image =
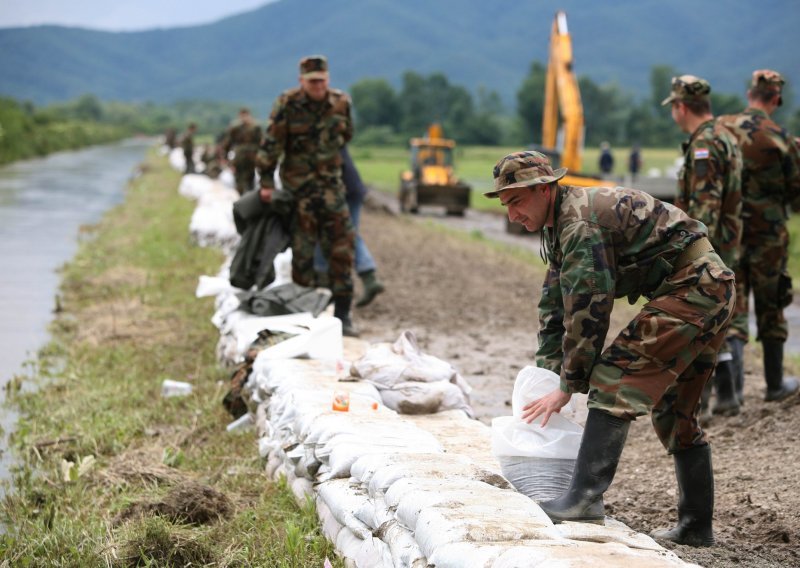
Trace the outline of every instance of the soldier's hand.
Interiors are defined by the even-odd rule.
[[[535,420],[542,415],[541,427],[545,427],[551,415],[560,411],[571,399],[571,393],[566,393],[557,388],[543,397],[525,405],[521,416],[522,420],[529,424]]]
[[[259,196],[262,202],[267,203],[271,201],[274,189],[270,188],[261,187],[259,191]]]

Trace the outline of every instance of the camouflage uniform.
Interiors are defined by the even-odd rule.
[[[185,160],[185,174],[194,173],[196,170],[193,157],[194,151],[194,142],[193,140],[194,130],[189,128],[183,135],[181,141],[181,145]]]
[[[226,156],[230,151],[234,151],[233,164],[237,192],[241,195],[253,189],[255,177],[256,158],[262,138],[262,128],[255,123],[247,121],[238,121],[227,130],[223,144],[223,151]]]
[[[717,351],[723,342],[734,304],[734,276],[713,250],[703,251],[695,258],[680,255],[688,246],[706,236],[706,227],[674,207],[635,189],[587,188],[559,186],[555,204],[555,226],[544,234],[550,263],[539,306],[540,330],[536,364],[561,374],[561,389],[566,392],[589,392],[589,406],[629,420],[652,411],[652,422],[662,443],[670,453],[707,443],[697,420],[698,400],[715,364]],[[649,299],[638,316],[623,330],[607,349],[603,350],[614,298],[626,297],[633,304],[642,294]]]
[[[743,157],[742,191],[743,195],[742,215],[744,222],[742,242],[742,259],[736,273],[737,283],[737,307],[733,325],[737,334],[746,340],[749,334],[748,326],[749,294],[753,293],[757,323],[758,339],[785,342],[788,336],[788,326],[782,309],[791,302],[791,282],[787,270],[789,236],[787,226],[788,206],[800,197],[800,152],[789,134],[760,109],[747,108],[743,113],[719,117],[721,121],[737,138]]]
[[[269,188],[274,187],[273,174],[281,158],[280,175],[284,188],[293,194],[296,206],[292,245],[293,259],[293,280],[300,285],[314,286],[313,259],[315,244],[320,241],[325,256],[330,259],[330,275],[333,297],[351,299],[353,294],[352,270],[355,233],[346,204],[340,150],[353,136],[350,98],[342,91],[330,88],[324,101],[314,101],[299,87],[284,92],[273,105],[266,134],[258,154],[257,161],[262,187]]]

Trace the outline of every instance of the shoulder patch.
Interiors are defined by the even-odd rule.
[[[709,157],[709,150],[705,148],[699,148],[694,150],[694,159],[697,160],[708,159]]]

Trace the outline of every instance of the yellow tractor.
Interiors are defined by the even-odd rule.
[[[453,151],[456,145],[453,140],[444,138],[441,126],[437,124],[431,124],[425,138],[414,138],[410,139],[411,170],[401,173],[399,204],[402,212],[417,213],[420,206],[426,205],[443,206],[447,214],[463,216],[470,203],[471,187],[453,175]]]

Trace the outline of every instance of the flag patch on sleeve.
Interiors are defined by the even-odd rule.
[[[704,148],[699,148],[694,150],[694,158],[695,160],[704,159],[708,159],[709,157],[709,150]]]

